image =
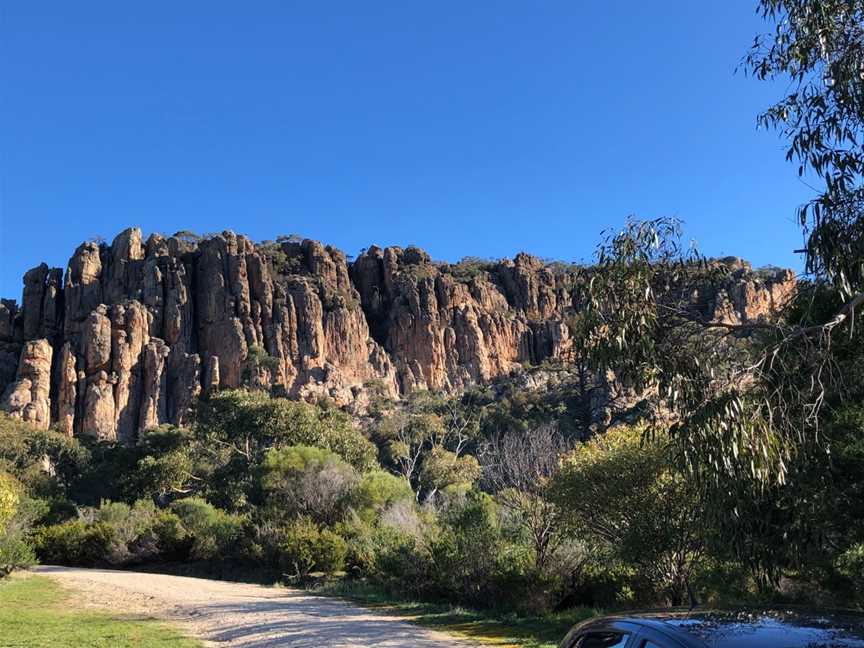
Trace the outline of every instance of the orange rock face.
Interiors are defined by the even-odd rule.
[[[246,237],[227,232],[201,240],[153,235],[143,242],[140,229],[130,228],[119,234],[110,246],[84,242],[74,253],[64,274],[43,264],[25,274],[22,307],[7,299],[0,303],[0,407],[45,429],[52,424],[67,434],[130,442],[143,430],[162,423],[185,423],[195,397],[203,391],[250,385],[310,400],[326,397],[355,410],[364,408],[370,386],[396,397],[416,389],[457,390],[508,374],[525,364],[566,357],[573,340],[565,321],[574,311],[574,274],[523,253],[466,274],[435,263],[419,248],[368,248],[350,265],[342,252],[309,239],[256,246]],[[760,277],[738,260],[723,260],[736,266],[729,283],[702,291],[698,299],[707,317],[731,321],[751,321],[766,316],[794,292],[796,279],[787,270]]]

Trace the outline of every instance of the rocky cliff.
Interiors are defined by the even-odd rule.
[[[311,240],[290,240],[258,246],[231,231],[206,238],[152,235],[144,242],[140,229],[131,228],[118,235],[111,245],[87,242],[77,248],[65,271],[42,264],[24,274],[22,304],[3,299],[0,307],[0,408],[43,428],[53,425],[66,434],[132,442],[140,430],[166,422],[182,424],[201,390],[255,385],[309,401],[324,395],[347,407],[362,410],[372,390],[398,396],[416,389],[455,390],[517,371],[524,364],[565,357],[572,343],[566,319],[579,305],[575,302],[577,275],[570,267],[545,263],[524,253],[497,263],[436,264],[419,248],[368,248],[351,264],[340,251]],[[707,317],[740,322],[761,318],[794,291],[794,276],[788,270],[756,275],[745,263],[729,259],[730,276],[723,284],[701,287],[693,298]]]

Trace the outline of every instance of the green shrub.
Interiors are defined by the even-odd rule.
[[[307,516],[322,524],[333,524],[341,519],[347,506],[349,494],[357,482],[357,472],[335,453],[325,449],[307,446],[293,446],[270,450],[265,457],[260,470],[260,482],[270,504],[286,516],[293,517],[300,515]]]
[[[67,564],[92,564],[105,562],[115,565],[146,561],[161,552],[152,527],[166,514],[156,509],[152,502],[145,500],[130,505],[120,502],[103,501],[98,509],[79,509],[66,500],[45,501],[23,497],[18,512],[10,524],[10,533],[21,539],[25,538],[36,522],[41,526],[33,533],[42,560],[57,561]]]
[[[368,522],[374,521],[385,508],[398,501],[415,499],[409,482],[405,479],[379,469],[368,472],[363,475],[351,495],[351,505],[360,517]]]
[[[33,542],[36,554],[41,562],[75,566],[91,566],[104,562],[108,559],[115,536],[115,531],[110,525],[103,523],[87,524],[80,520],[39,528],[33,535]]]
[[[304,576],[313,571],[332,573],[343,569],[348,549],[347,544],[343,538],[329,529],[319,529],[311,519],[299,518],[286,527],[279,563],[283,572],[296,576]]]
[[[331,450],[361,473],[378,467],[376,446],[371,442],[354,426],[350,417],[344,412],[335,408],[325,410],[319,409],[319,423],[325,430],[322,446]]]
[[[6,525],[16,512],[20,499],[21,487],[18,481],[10,475],[0,472],[0,533],[2,533]]]
[[[433,575],[435,567],[428,552],[413,535],[392,527],[382,527],[376,531],[374,539],[375,552],[373,578],[387,589],[397,595],[412,598],[424,598],[432,591],[434,580]]]
[[[325,528],[320,530],[316,554],[315,555],[315,570],[327,573],[332,573],[344,569],[347,552],[347,543],[341,536],[330,530]]]
[[[12,417],[5,412],[0,412],[0,472],[6,472],[16,477],[31,495],[43,497],[65,497],[71,485],[80,475],[90,458],[89,452],[80,445],[78,441],[56,432],[35,429],[31,424]],[[51,465],[51,471],[44,470],[46,461]]]
[[[446,265],[441,268],[444,272],[448,272],[458,281],[465,283],[470,283],[474,278],[488,273],[494,270],[496,265],[496,260],[468,256],[463,258],[459,261],[455,263]]]
[[[28,498],[21,491],[19,486],[13,478],[8,478],[5,484],[8,489],[7,494],[13,495],[5,503],[6,508],[3,523],[0,527],[0,579],[17,569],[28,567],[35,562],[35,557],[32,547],[27,541],[27,534],[34,520],[43,515],[47,507],[43,501]]]
[[[308,574],[313,568],[315,563],[314,554],[314,548],[318,538],[318,529],[311,520],[299,519],[292,524],[285,531],[279,563],[282,570],[295,576],[302,576]]]
[[[843,553],[837,558],[836,565],[839,572],[851,580],[857,595],[860,601],[864,602],[864,542],[853,546]]]
[[[247,358],[247,363],[257,368],[259,367],[267,370],[271,372],[277,371],[279,367],[279,359],[268,354],[264,348],[258,345],[252,345],[248,347]]]
[[[161,554],[165,557],[174,557],[188,553],[191,543],[187,542],[188,534],[178,516],[170,511],[161,511],[149,500],[138,500],[131,506],[124,503],[103,501],[99,508],[92,512],[96,520],[111,527],[115,531],[107,559],[112,564],[140,563],[155,558]]]
[[[489,576],[489,581],[486,587],[490,594],[483,607],[492,607],[502,610],[512,610],[520,613],[533,615],[545,612],[551,608],[553,599],[557,600],[560,596],[556,586],[555,574],[548,570],[541,572],[536,569],[529,543],[519,543],[506,546],[503,542]]]
[[[0,529],[0,579],[17,569],[28,567],[34,563],[36,559],[30,539],[30,532],[35,521],[43,518],[48,510],[48,503],[43,500],[34,499],[22,494],[18,501],[18,505],[13,516],[7,520],[5,526]]]
[[[6,576],[16,569],[22,569],[30,566],[35,563],[36,559],[32,546],[23,538],[17,535],[9,534],[2,534],[0,537],[0,579]]]
[[[494,593],[492,586],[496,573],[498,556],[502,553],[502,539],[493,500],[487,495],[473,490],[467,496],[464,503],[452,505],[442,516],[440,533],[433,540],[430,548],[432,561],[435,567],[434,574],[435,583],[444,595],[452,598],[456,601],[479,605],[487,605]]]
[[[374,571],[377,548],[375,541],[375,532],[374,521],[367,521],[354,514],[347,522],[338,526],[338,533],[346,540],[346,547],[345,570],[359,576],[369,575]]]
[[[562,469],[553,482],[552,497],[566,517],[574,536],[587,539],[618,561],[635,569],[646,590],[653,589],[653,597],[646,591],[641,592],[640,598],[647,597],[650,603],[664,600],[673,605],[685,604],[688,584],[704,554],[704,523],[696,491],[679,470],[669,452],[668,438],[658,432],[653,439],[646,439],[644,427],[622,426],[608,430],[605,434],[578,445],[562,463]]]
[[[157,498],[161,501],[171,500],[178,492],[188,492],[202,488],[200,479],[194,479],[198,467],[194,463],[195,440],[190,430],[168,425],[163,425],[140,433],[136,450],[139,454],[135,466],[125,477],[125,492],[137,498],[146,497]]]
[[[47,525],[58,524],[78,518],[78,507],[73,501],[64,499],[53,499],[51,500],[38,500],[41,504],[40,513],[33,518],[40,525]]]
[[[268,449],[297,445],[312,446],[331,450],[360,471],[369,470],[376,462],[377,452],[374,445],[353,425],[349,415],[334,409],[326,410],[306,403],[280,398],[272,398],[266,393],[237,390],[224,390],[202,400],[199,407],[198,428],[205,442],[208,437],[215,437],[221,442],[242,446],[252,462],[258,462]],[[249,466],[242,466],[244,473]]]
[[[138,501],[132,506],[119,502],[103,501],[95,512],[95,516],[98,521],[111,527],[114,533],[107,557],[107,561],[116,565],[127,563],[137,558],[149,557],[150,554],[155,553],[155,547],[143,552],[145,556],[139,556],[132,552],[135,545],[140,543],[141,538],[151,527],[156,514],[155,506],[150,501]]]
[[[181,521],[185,529],[192,534],[200,534],[205,533],[210,526],[217,520],[219,512],[213,505],[198,497],[178,500],[171,504],[170,509]]]
[[[632,587],[633,577],[633,571],[612,558],[601,554],[576,573],[564,593],[562,603],[570,606],[574,605],[600,607],[610,607],[633,606],[635,595]]]
[[[731,559],[721,559],[715,556],[710,556],[701,563],[694,574],[692,586],[694,592],[698,593],[698,597],[701,604],[715,606],[731,601],[742,602],[752,598],[751,579],[749,571],[745,565]]]
[[[183,558],[191,549],[191,537],[184,527],[179,516],[170,511],[160,511],[153,522],[150,531],[154,539],[160,555],[167,560],[174,560]]]
[[[171,510],[180,520],[184,529],[190,534],[192,541],[190,555],[193,559],[202,560],[224,559],[233,555],[232,551],[234,543],[239,539],[242,533],[243,519],[239,516],[231,515],[216,508],[201,498],[189,498],[171,503]]]
[[[460,456],[440,446],[434,446],[425,458],[420,475],[420,484],[430,492],[435,492],[453,486],[462,487],[466,490],[480,477],[481,469],[475,456],[467,455]]]

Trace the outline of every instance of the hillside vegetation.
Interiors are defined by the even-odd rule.
[[[454,398],[419,391],[400,404],[382,398],[362,427],[337,408],[304,403],[249,390],[220,391],[198,402],[194,425],[187,428],[165,426],[146,431],[135,446],[83,442],[2,416],[0,442],[5,528],[0,553],[8,567],[38,559],[59,564],[133,566],[192,563],[205,572],[262,577],[294,583],[316,583],[327,573],[355,586],[340,585],[342,591],[371,588],[398,599],[449,603],[533,615],[574,607],[610,607],[686,603],[690,595],[701,601],[759,600],[768,597],[830,603],[862,602],[861,539],[864,532],[864,410],[858,401],[839,405],[822,416],[831,454],[808,453],[787,463],[785,481],[764,486],[697,481],[676,456],[674,443],[660,425],[621,422],[598,435],[560,423],[569,419],[566,379],[554,390],[476,389]],[[856,336],[848,348],[860,360],[862,346]],[[556,372],[549,367],[533,371],[537,375]]]

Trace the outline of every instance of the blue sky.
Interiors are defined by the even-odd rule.
[[[765,28],[755,14],[755,0],[665,0],[661,3],[626,0],[489,0],[420,2],[162,1],[143,2],[6,0],[0,10],[0,153],[0,296],[20,297],[22,272],[42,261],[63,267],[79,242],[99,235],[109,240],[127,225],[168,233],[184,228],[202,233],[232,229],[259,240],[293,232],[334,244],[351,254],[368,245],[417,244],[439,259],[510,256],[520,250],[564,260],[589,260],[602,229],[620,225],[626,217],[678,216],[705,253],[742,255],[756,263],[801,267],[792,251],[802,243],[793,210],[811,194],[785,161],[779,136],[755,129],[755,115],[783,90],[734,73],[754,35]]]

